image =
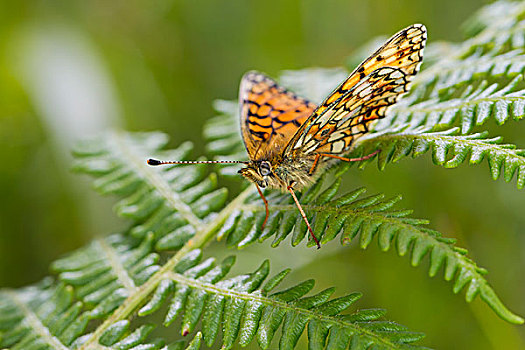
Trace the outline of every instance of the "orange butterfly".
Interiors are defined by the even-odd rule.
[[[148,165],[211,163],[241,163],[247,166],[238,172],[254,184],[265,204],[266,216],[263,228],[269,215],[268,204],[260,188],[276,188],[291,194],[307,226],[312,238],[319,249],[320,245],[294,192],[312,184],[327,167],[337,160],[352,162],[368,159],[377,154],[379,150],[361,158],[346,158],[342,156],[350,151],[356,139],[368,132],[373,121],[384,118],[388,107],[394,104],[409,88],[409,82],[419,69],[426,40],[426,29],[424,25],[415,24],[398,32],[373,54],[357,67],[343,83],[339,86],[318,106],[281,87],[273,80],[260,73],[248,72],[242,78],[239,95],[242,136],[250,161],[161,161],[153,159],[148,160]]]

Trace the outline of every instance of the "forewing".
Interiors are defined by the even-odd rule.
[[[372,55],[356,68],[348,78],[331,94],[325,100],[303,124],[287,145],[283,152],[291,156],[303,153],[325,153],[338,154],[347,152],[356,138],[368,131],[371,123],[375,120],[383,118],[388,107],[395,103],[401,95],[408,91],[408,84],[413,76],[418,72],[421,61],[426,39],[426,28],[420,24],[415,24],[397,33]]]
[[[383,118],[388,107],[395,103],[402,94],[408,91],[408,76],[399,69],[390,67],[384,67],[376,70],[360,81],[343,97],[335,101],[308,127],[295,144],[293,151],[299,151],[305,155],[319,153],[337,155],[348,151],[355,139],[369,131],[370,123],[375,120]]]
[[[243,140],[249,156],[252,161],[266,155],[272,150],[276,151],[285,146],[304,122],[314,112],[316,105],[281,87],[273,80],[261,73],[255,72],[248,72],[243,76],[240,87],[239,97],[241,109],[240,114],[240,120]]]

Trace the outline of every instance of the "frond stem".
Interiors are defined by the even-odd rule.
[[[118,279],[122,284],[126,288],[130,294],[135,292],[137,288],[133,280],[129,275],[124,267],[118,258],[118,255],[112,247],[104,240],[99,239],[94,242],[99,245],[101,249],[107,257],[110,265],[112,269],[115,273]]]

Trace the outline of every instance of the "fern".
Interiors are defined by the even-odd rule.
[[[291,270],[285,270],[268,279],[269,265],[267,260],[255,272],[224,279],[235,259],[230,256],[218,265],[213,259],[202,260],[201,250],[194,250],[184,254],[180,252],[161,267],[151,249],[151,235],[135,248],[129,239],[120,235],[113,235],[56,262],[53,267],[60,272],[58,286],[46,284],[15,291],[3,291],[0,298],[0,324],[3,329],[10,329],[3,335],[2,346],[38,344],[44,348],[96,348],[96,343],[118,349],[131,349],[138,345],[157,350],[166,344],[162,339],[147,339],[154,326],[147,323],[132,331],[130,321],[116,316],[144,304],[137,312],[137,316],[146,316],[158,310],[164,304],[170,304],[162,322],[168,327],[182,313],[182,335],[188,335],[202,322],[202,340],[210,347],[216,340],[221,329],[223,348],[231,348],[236,341],[245,346],[255,339],[262,348],[268,348],[279,327],[284,324],[279,342],[282,348],[294,347],[307,324],[311,348],[335,348],[351,342],[354,348],[363,348],[373,344],[381,348],[399,349],[422,338],[422,334],[409,331],[401,325],[381,320],[386,311],[379,309],[367,309],[341,315],[362,295],[356,293],[329,300],[335,289],[330,288],[311,296],[304,296],[314,288],[314,280],[309,280],[282,291],[274,291]],[[112,286],[118,284],[109,296],[91,298],[103,285]],[[92,333],[84,334],[90,320],[107,319]],[[192,347],[201,342],[201,336],[197,334]],[[102,255],[96,245],[105,246]],[[93,272],[97,266],[103,266],[97,274]],[[82,286],[87,287],[91,292],[82,291]],[[148,277],[145,281],[137,276]],[[143,271],[136,274],[132,271]]]
[[[422,133],[408,131],[398,134],[386,134],[366,141],[363,145],[364,150],[378,148],[382,150],[382,154],[379,156],[378,163],[380,169],[384,169],[388,161],[397,161],[410,154],[415,157],[425,153],[432,148],[432,157],[434,164],[441,165],[447,168],[455,168],[468,159],[470,164],[479,164],[486,158],[488,162],[490,171],[493,179],[498,179],[503,169],[505,182],[510,182],[517,173],[517,187],[521,189],[525,183],[525,150],[517,149],[515,145],[509,144],[501,144],[502,137],[487,138],[489,133],[485,132],[468,135],[459,135],[459,127],[445,131]]]
[[[439,125],[444,128],[453,125],[461,125],[461,133],[465,134],[471,131],[474,126],[481,126],[491,117],[500,125],[504,124],[510,117],[517,121],[523,117],[525,110],[525,90],[521,89],[515,92],[515,87],[524,81],[521,74],[502,87],[495,83],[489,86],[486,80],[482,81],[475,90],[471,84],[463,91],[461,96],[444,100],[437,99],[430,99],[408,106],[401,105],[396,108],[389,123],[392,126],[406,123],[413,127]],[[377,130],[388,130],[388,126],[383,123],[378,126]]]
[[[466,33],[473,36],[463,44],[462,50],[464,54],[481,50],[488,52],[503,53],[515,49],[523,49],[525,43],[524,39],[525,27],[522,19],[525,12],[525,7],[522,2],[508,1],[499,1],[481,8],[475,15],[466,22],[465,27]]]
[[[74,170],[94,176],[94,187],[99,193],[117,195],[116,214],[128,219],[129,227],[125,232],[97,239],[89,245],[55,261],[51,267],[54,278],[46,278],[39,284],[15,290],[0,290],[0,347],[47,349],[192,349],[219,344],[227,349],[257,342],[262,349],[277,344],[284,349],[296,347],[301,336],[306,333],[309,349],[395,349],[416,348],[423,334],[384,319],[384,309],[365,309],[349,311],[362,294],[355,293],[333,298],[334,287],[313,293],[314,281],[310,280],[279,288],[289,268],[270,277],[269,261],[264,261],[256,271],[233,276],[228,274],[236,258],[231,256],[218,263],[214,258],[204,259],[206,244],[216,237],[230,247],[242,248],[269,239],[274,247],[289,238],[293,247],[305,241],[306,228],[289,196],[267,191],[271,215],[265,229],[259,230],[265,216],[264,205],[251,186],[231,195],[218,185],[218,176],[203,165],[179,166],[152,169],[145,164],[145,158],[193,159],[191,143],[184,143],[172,150],[165,150],[168,140],[165,134],[111,132],[97,139],[84,142],[76,148]],[[525,4],[501,1],[482,8],[465,26],[469,37],[464,43],[429,44],[423,70],[414,81],[414,88],[370,134],[360,140],[353,153],[361,156],[379,148],[378,165],[381,170],[389,163],[431,152],[433,164],[453,169],[465,162],[477,164],[487,159],[492,177],[510,181],[516,176],[518,189],[525,186],[525,151],[479,129],[492,119],[499,125],[523,118],[525,107],[524,61],[525,25]],[[323,244],[337,238],[345,246],[354,242],[365,250],[375,239],[382,251],[395,250],[399,256],[409,256],[412,266],[419,266],[428,256],[429,276],[436,276],[442,268],[445,280],[452,282],[454,294],[465,289],[465,301],[470,302],[478,296],[502,319],[517,325],[524,320],[507,309],[486,279],[487,272],[467,256],[467,251],[455,245],[455,240],[427,227],[429,221],[411,217],[412,211],[398,207],[402,196],[386,199],[383,193],[364,197],[365,189],[358,189],[342,195],[339,190],[344,175],[353,164],[341,164],[325,174],[316,184],[301,194],[300,200],[317,236]],[[219,101],[214,105],[219,115],[209,121],[204,130],[209,154],[224,159],[247,159],[238,131],[237,102]],[[318,102],[349,72],[345,68],[284,71],[280,82],[298,93]],[[152,316],[162,319],[162,325],[176,330],[185,339],[157,334]],[[237,175],[238,166],[216,168],[222,176]],[[347,62],[360,61],[359,52]],[[367,160],[357,165],[362,168],[374,160]]]
[[[133,237],[144,238],[149,231],[154,232],[155,237],[163,239],[155,241],[159,249],[178,249],[198,231],[204,229],[214,212],[222,208],[227,198],[227,189],[217,187],[217,178],[215,174],[207,174],[205,166],[166,168],[155,173],[143,162],[146,156],[157,152],[167,141],[166,135],[157,133],[128,134],[122,133],[110,133],[105,137],[81,144],[74,152],[79,159],[74,166],[75,170],[92,174],[98,178],[94,183],[95,189],[104,194],[116,194],[125,198],[117,203],[115,209],[118,214],[140,224],[133,227],[130,232]],[[183,159],[190,153],[192,146],[188,141],[173,151],[161,153],[162,156]]]
[[[150,233],[137,247],[130,246],[130,240],[120,235],[113,235],[106,238],[96,240],[85,248],[80,249],[71,256],[57,260],[52,265],[52,270],[57,273],[60,280],[68,285],[75,287],[76,298],[82,301],[86,306],[93,307],[90,314],[91,318],[104,318],[130,295],[136,292],[138,287],[148,280],[159,268],[159,255],[152,251],[153,245],[153,238]]]

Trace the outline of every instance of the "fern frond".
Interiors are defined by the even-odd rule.
[[[220,330],[222,330],[222,348],[229,349],[238,341],[241,346],[246,346],[255,338],[263,349],[268,348],[279,327],[283,324],[280,342],[280,348],[291,348],[295,346],[304,329],[308,325],[309,333],[314,333],[316,337],[310,337],[310,347],[316,349],[324,348],[327,342],[340,342],[347,345],[353,336],[361,343],[389,348],[402,348],[404,344],[420,339],[423,335],[407,331],[405,327],[390,322],[390,332],[375,326],[384,325],[385,321],[377,321],[385,312],[377,311],[361,310],[352,315],[344,316],[340,314],[362,296],[358,292],[329,301],[334,289],[328,289],[308,298],[304,296],[315,286],[312,279],[282,291],[273,292],[290,270],[281,272],[263,284],[269,273],[269,265],[267,260],[254,273],[223,279],[233,263],[233,257],[227,258],[217,266],[211,258],[200,263],[200,251],[192,251],[172,271],[166,274],[150,301],[137,314],[141,316],[147,315],[159,309],[164,302],[169,300],[170,306],[164,318],[164,324],[169,326],[178,315],[182,313],[182,335],[188,334],[194,331],[200,320],[204,342],[211,347],[217,339]],[[329,336],[327,329],[339,330]],[[362,323],[364,317],[367,322]]]
[[[447,100],[454,96],[460,94],[465,87],[473,87],[484,81],[492,83],[507,84],[517,76],[521,76],[525,70],[524,55],[519,49],[496,56],[488,55],[481,56],[479,55],[473,55],[469,57],[456,60],[452,59],[445,59],[440,61],[416,76],[414,80],[414,87],[411,92],[409,98],[405,99],[405,104],[408,100],[411,105],[412,104],[431,99]]]
[[[428,254],[430,260],[429,275],[434,277],[444,265],[444,279],[454,282],[453,290],[456,294],[466,287],[465,301],[470,302],[478,295],[502,318],[513,323],[523,323],[522,319],[511,312],[504,306],[484,276],[488,271],[479,267],[468,257],[465,249],[454,246],[455,240],[443,237],[439,232],[423,227],[428,221],[407,217],[413,211],[393,208],[401,200],[400,196],[385,200],[383,195],[375,195],[362,198],[363,188],[335,198],[340,183],[339,179],[322,191],[322,179],[301,196],[300,201],[317,238],[324,244],[339,236],[342,244],[347,245],[359,235],[359,246],[365,250],[376,237],[381,250],[387,251],[394,247],[399,256],[410,255],[412,266],[418,266]],[[255,195],[249,199],[230,216],[218,233],[218,239],[225,239],[228,245],[242,248],[256,241],[262,241],[274,235],[272,246],[277,246],[291,234],[292,245],[298,245],[304,240],[308,233],[305,223],[297,213],[297,209],[287,194],[268,196],[271,213],[264,231],[259,231],[265,216],[264,204]],[[315,244],[309,241],[310,247]]]
[[[61,350],[78,349],[91,338],[91,333],[87,332],[89,322],[93,320],[91,313],[85,309],[85,304],[75,299],[74,288],[61,283],[54,285],[48,279],[38,285],[16,290],[4,290],[0,292],[0,344],[1,348],[24,349],[46,349]],[[129,320],[123,320],[105,334],[100,340],[100,345],[105,346],[111,345],[111,349],[162,349],[167,342],[159,338],[148,340],[148,336],[155,327],[150,324],[140,326],[132,332],[129,331]],[[169,344],[169,349],[183,349],[186,343],[185,341],[177,341]],[[117,341],[112,340],[118,337]]]
[[[114,319],[115,311],[109,322],[102,323],[93,332],[89,332],[88,322],[100,316],[87,304],[74,298],[80,286],[67,286],[62,282],[57,285],[48,284],[0,293],[0,331],[2,335],[0,346],[12,346],[16,348],[88,349],[99,348],[98,344],[115,349],[159,349],[169,341],[160,338],[148,339],[154,325],[142,324],[132,331],[129,318],[138,309],[137,316],[143,317],[154,313],[164,305],[169,304],[163,323],[168,327],[180,314],[182,321],[181,334],[185,336],[201,328],[187,348],[199,348],[201,341],[210,347],[217,341],[221,342],[223,348],[228,349],[237,343],[244,346],[256,339],[260,346],[265,349],[269,347],[279,328],[283,328],[279,340],[281,348],[291,348],[295,346],[304,330],[308,328],[310,348],[317,349],[346,347],[350,344],[359,349],[374,346],[383,349],[402,349],[422,338],[423,334],[410,331],[405,327],[382,319],[385,313],[383,309],[362,309],[350,314],[342,314],[362,296],[359,292],[330,300],[335,288],[330,288],[311,296],[306,296],[314,286],[314,280],[305,281],[285,290],[274,291],[291,270],[284,270],[268,280],[269,264],[266,260],[257,270],[252,273],[225,278],[234,262],[234,257],[228,257],[218,265],[213,258],[202,261],[202,252],[197,249],[170,259],[159,271],[139,288],[134,289],[126,302],[120,302],[119,310],[127,309],[129,313],[120,319]],[[72,274],[91,270],[85,263],[89,260],[93,263],[111,264],[111,258],[106,256],[102,262],[99,256],[86,256],[86,250],[81,250],[62,260],[61,280],[66,273]],[[85,284],[98,283],[101,277],[92,275],[85,280]],[[114,252],[121,260],[130,255],[128,250]],[[184,342],[171,343],[169,348],[183,348]],[[141,299],[130,307],[126,304],[133,299]]]
[[[523,20],[525,13],[525,6],[523,2],[517,1],[499,1],[486,5],[479,10],[465,23],[464,28],[467,35],[472,37],[461,45],[462,49],[461,56],[480,51],[487,52],[502,53],[516,49],[523,49],[525,45],[525,21]]]
[[[450,168],[456,167],[467,159],[472,164],[479,164],[486,156],[493,179],[497,179],[504,167],[504,178],[508,183],[517,172],[517,187],[523,188],[525,181],[525,151],[517,149],[514,145],[501,144],[502,138],[487,139],[487,133],[459,136],[459,127],[443,132],[432,132],[424,128],[414,128],[412,124],[432,126],[453,124],[454,116],[476,108],[480,111],[476,123],[481,124],[491,115],[503,122],[509,115],[509,105],[513,104],[513,117],[518,118],[523,115],[523,90],[511,91],[521,77],[517,77],[504,88],[497,90],[496,84],[487,87],[483,83],[477,89],[454,101],[441,102],[442,110],[429,110],[427,115],[412,113],[394,115],[380,121],[386,126],[377,125],[378,130],[390,128],[390,133],[379,133],[373,134],[359,142],[352,154],[356,156],[368,154],[378,149],[382,150],[378,157],[378,165],[382,170],[388,162],[397,161],[408,155],[418,156],[432,149],[434,163]],[[403,239],[397,238],[399,255],[404,255],[412,249],[412,264],[417,266],[427,253],[436,249],[436,253],[431,253],[430,275],[436,274],[444,260],[451,259],[447,266],[450,272],[445,272],[445,279],[452,280],[459,269],[454,291],[458,292],[467,282],[463,276],[472,276],[469,271],[476,271],[477,276],[469,286],[466,296],[466,301],[471,301],[477,293],[502,317],[512,322],[522,323],[521,319],[505,308],[484,278],[485,271],[479,268],[469,259],[464,256],[465,250],[451,246],[452,241],[444,239],[437,232],[419,227],[422,221],[403,218],[410,213],[402,210],[400,217],[389,217],[389,213],[383,215],[372,207],[373,214],[358,210],[343,214],[336,201],[331,209],[328,205],[307,205],[314,199],[307,194],[319,188],[317,184],[300,199],[308,214],[316,235],[324,243],[334,238],[341,231],[342,242],[347,243],[360,232],[360,246],[365,249],[377,234],[380,247],[387,251],[398,232]],[[292,244],[299,244],[306,235],[306,228],[295,212],[296,208],[290,204],[287,196],[278,197],[272,201],[272,213],[264,233],[257,230],[264,220],[263,205],[250,206],[249,202],[229,218],[219,233],[219,239],[226,237],[228,244],[241,247],[269,237],[273,230],[277,230],[273,244],[277,245],[293,231]],[[209,139],[221,140],[231,146],[227,149],[215,148],[213,143],[209,144],[208,151],[217,157],[224,157],[228,151],[244,152],[243,146],[234,127],[238,122],[236,104],[220,100],[215,106],[221,114],[212,120],[205,130],[205,136]],[[297,75],[293,78],[310,87],[303,79],[321,80],[322,70],[306,71],[302,81]],[[472,111],[462,121],[464,128],[469,131],[474,120]],[[385,203],[377,203],[378,207],[386,206],[384,210],[390,208],[397,200]],[[395,133],[394,125],[405,131]],[[372,205],[382,197],[372,197]],[[332,214],[335,209],[340,215]],[[408,106],[405,111],[415,106]],[[227,127],[218,128],[220,124]],[[419,243],[410,244],[421,239]],[[234,173],[230,170],[227,175]]]
[[[186,350],[198,350],[201,348],[202,338],[202,333],[198,331],[194,338],[189,344],[187,348],[186,346]]]
[[[361,201],[355,201],[360,191],[352,193],[330,202],[336,192],[338,182],[320,195],[321,180],[300,198],[317,235],[325,242],[335,238],[341,232],[342,242],[347,243],[360,232],[361,247],[366,248],[377,233],[382,250],[389,250],[395,237],[398,253],[403,256],[412,251],[412,265],[418,265],[426,254],[430,252],[431,260],[430,274],[434,276],[445,261],[447,268],[445,272],[445,279],[455,281],[454,291],[458,292],[469,282],[466,300],[471,301],[478,293],[502,318],[514,323],[521,323],[522,319],[509,311],[500,301],[484,277],[484,270],[479,268],[469,259],[464,256],[465,251],[452,245],[453,241],[444,238],[437,232],[420,227],[425,221],[406,218],[409,212],[403,211],[384,212],[399,200],[380,202],[381,196],[375,196]],[[435,163],[454,168],[470,156],[470,163],[477,163],[487,156],[494,177],[498,176],[501,164],[505,164],[505,179],[509,181],[518,168],[518,186],[523,186],[523,151],[513,149],[513,146],[499,144],[501,139],[485,139],[486,133],[468,136],[455,136],[453,131],[440,133],[384,135],[363,143],[361,150],[372,147],[379,147],[385,150],[380,157],[380,166],[409,154],[415,155],[424,154],[432,145]],[[306,227],[297,212],[295,206],[291,205],[289,196],[269,196],[272,214],[263,233],[259,229],[264,219],[264,207],[256,196],[248,197],[255,193],[248,189],[213,220],[209,222],[207,228],[200,231],[206,238],[199,240],[200,244],[213,236],[213,230],[218,229],[218,238],[227,240],[227,244],[242,247],[275,234],[274,245],[278,244],[292,232],[292,244],[299,244],[306,236]],[[216,137],[223,137],[227,140],[237,138],[228,126],[221,130],[213,129]],[[157,242],[156,249],[164,249],[163,240]],[[225,109],[233,105],[225,103]],[[335,215],[333,211],[338,211],[340,215]],[[343,202],[345,211],[340,208]]]
[[[382,171],[388,162],[396,162],[405,157],[410,155],[414,158],[426,153],[427,151],[432,150],[432,159],[434,164],[449,168],[454,168],[467,161],[471,164],[478,164],[487,159],[492,178],[496,181],[503,171],[505,181],[510,182],[516,173],[518,189],[522,189],[525,184],[525,150],[517,149],[515,145],[502,143],[502,137],[488,138],[488,132],[477,133],[469,135],[460,135],[458,127],[444,131],[438,132],[424,132],[424,129],[409,130],[399,133],[387,133],[372,138],[364,139],[355,150],[353,154],[367,154],[377,149],[381,149],[378,159],[378,166]],[[361,166],[365,165],[364,161]]]
[[[481,126],[492,117],[500,125],[504,123],[511,117],[515,120],[521,119],[525,113],[525,93],[523,81],[523,74],[525,70],[525,55],[520,49],[499,55],[473,55],[467,58],[443,59],[429,68],[419,73],[414,79],[414,86],[410,93],[391,109],[386,118],[379,121],[374,129],[379,131],[390,128],[395,128],[405,123],[409,122],[412,127],[441,125],[446,126],[461,126],[462,133],[469,133],[474,125]]]
[[[210,219],[216,211],[222,209],[227,197],[227,189],[217,187],[217,179],[215,174],[208,174],[205,165],[198,165],[166,167],[153,170],[146,163],[147,158],[157,154],[160,158],[183,160],[190,152],[193,146],[188,142],[171,151],[158,151],[167,141],[166,135],[157,133],[110,133],[103,137],[82,143],[74,152],[77,160],[73,168],[77,171],[90,174],[95,177],[94,187],[103,194],[115,194],[124,198],[116,204],[116,213],[133,221],[135,225],[131,230],[131,236],[142,238],[149,232],[154,232],[158,250],[178,249],[198,231],[204,229]]]
[[[461,127],[461,133],[466,134],[471,131],[473,127],[482,125],[491,118],[501,125],[511,118],[517,121],[523,118],[525,114],[525,89],[518,90],[514,89],[518,84],[523,82],[522,76],[518,76],[501,88],[497,83],[489,85],[485,80],[475,89],[471,84],[464,90],[461,96],[444,99],[435,98],[411,105],[403,103],[393,108],[388,118],[379,121],[375,128],[376,131],[386,130],[404,124],[409,124],[411,128],[440,126],[442,128],[457,125]]]

